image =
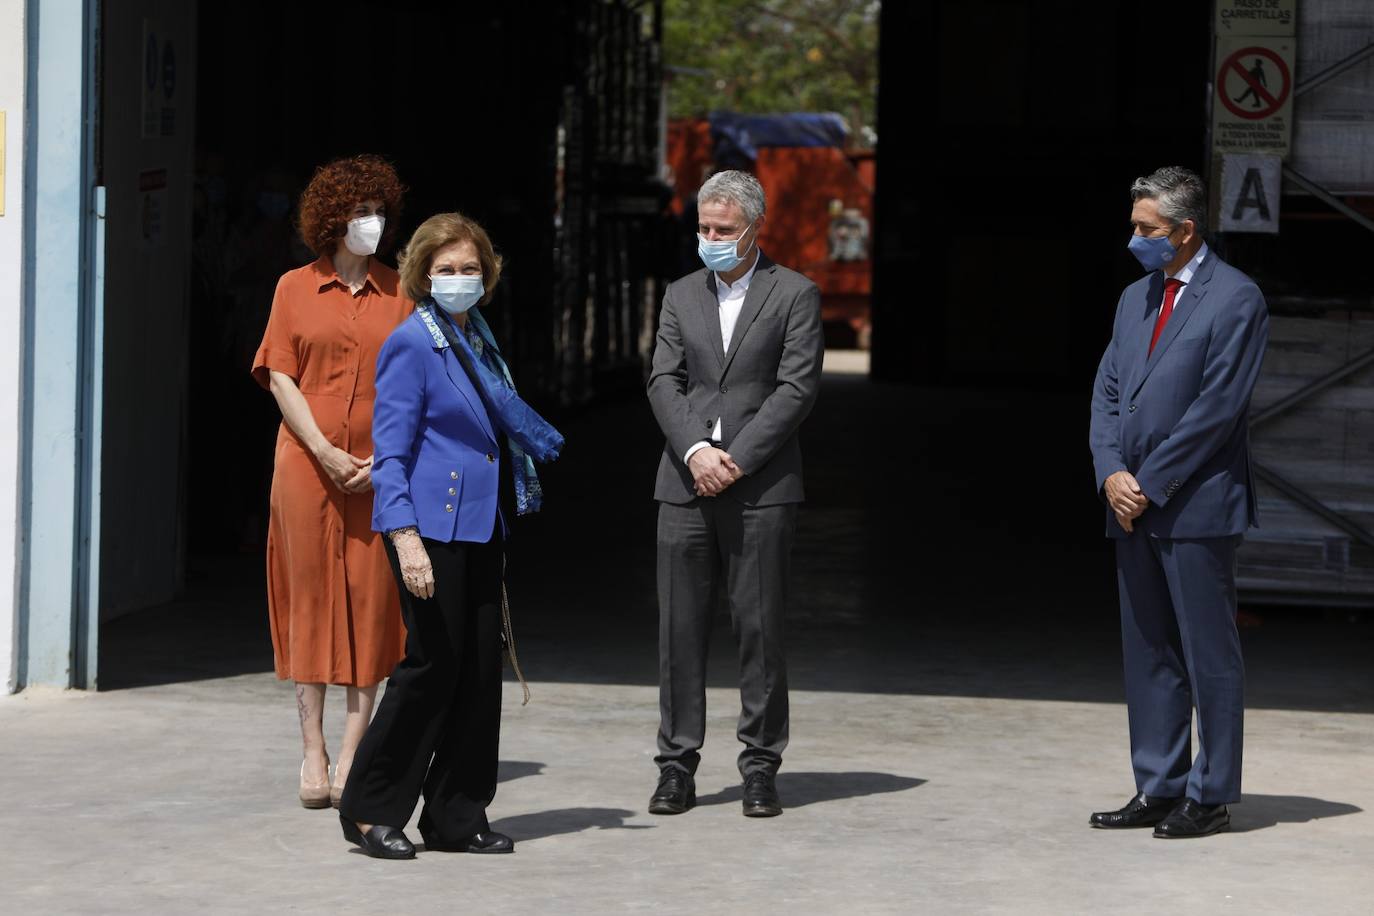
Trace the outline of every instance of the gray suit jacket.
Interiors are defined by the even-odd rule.
[[[818,287],[804,276],[774,263],[762,252],[733,332],[730,353],[724,352],[714,274],[703,268],[671,284],[665,293],[648,389],[650,404],[666,439],[655,488],[655,499],[683,505],[695,498],[693,477],[682,458],[690,446],[710,437],[717,417],[721,418],[723,446],[746,474],[723,493],[749,506],[794,503],[804,499],[798,428],[811,410],[818,393],[824,349]]]

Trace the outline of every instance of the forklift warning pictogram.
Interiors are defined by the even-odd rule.
[[[1220,68],[1217,78],[1218,95],[1225,108],[1240,119],[1259,120],[1273,115],[1283,106],[1291,89],[1291,77],[1287,64],[1276,52],[1266,47],[1256,46],[1237,50],[1226,58]]]

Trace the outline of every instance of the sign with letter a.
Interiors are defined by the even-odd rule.
[[[1220,230],[1278,234],[1279,204],[1281,160],[1278,156],[1227,154],[1222,156],[1218,222]]]

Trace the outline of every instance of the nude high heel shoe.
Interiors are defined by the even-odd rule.
[[[305,764],[303,760],[301,767],[299,794],[299,799],[302,806],[308,809],[320,809],[330,807],[331,797],[331,785],[329,779],[329,766],[326,762],[326,781],[316,784],[307,784],[304,777]]]
[[[335,766],[334,776],[331,782],[330,789],[329,798],[331,806],[335,809],[340,808],[341,797],[346,783],[338,780],[338,767]]]

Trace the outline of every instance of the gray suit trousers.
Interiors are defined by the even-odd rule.
[[[657,572],[660,615],[660,726],[656,761],[661,768],[671,766],[695,773],[705,735],[707,657],[717,596],[725,591],[739,654],[741,708],[736,736],[745,746],[737,761],[743,777],[759,771],[776,773],[788,740],[789,709],[783,635],[797,503],[749,507],[726,495],[697,499],[684,505],[660,502],[657,532]]]

